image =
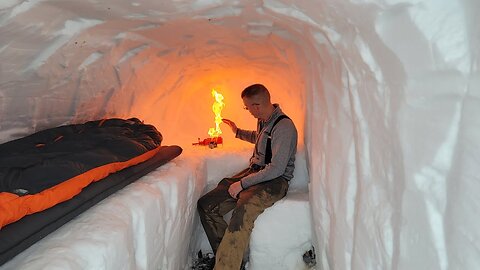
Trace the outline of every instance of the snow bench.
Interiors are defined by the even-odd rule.
[[[251,237],[250,246],[250,261],[249,270],[273,269],[280,270],[307,269],[305,264],[302,258],[303,254],[312,248],[312,235],[310,206],[308,197],[308,193],[289,193],[285,198],[279,201],[269,208],[257,218]]]

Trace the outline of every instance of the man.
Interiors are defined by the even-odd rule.
[[[234,176],[220,181],[217,187],[200,198],[197,205],[201,221],[216,258],[215,269],[220,270],[225,269],[238,270],[242,265],[242,261],[248,247],[250,235],[256,218],[266,209],[285,196],[288,188],[288,181],[293,178],[294,164],[297,145],[297,131],[292,121],[281,110],[278,104],[272,104],[270,100],[270,94],[266,87],[260,84],[254,84],[244,89],[241,94],[245,109],[258,119],[256,131],[249,131],[238,128],[235,123],[227,119],[223,119],[223,122],[229,125],[238,138],[255,144],[253,155],[250,160],[250,166]],[[228,225],[222,217],[233,209],[233,213]]]

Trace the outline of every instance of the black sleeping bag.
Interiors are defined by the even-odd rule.
[[[21,195],[27,194],[34,194],[49,188],[86,171],[109,163],[125,161],[160,146],[162,138],[161,134],[151,125],[146,125],[136,118],[132,118],[127,120],[115,119],[92,121],[82,124],[68,125],[42,131],[23,138],[0,145],[0,192],[9,192]]]

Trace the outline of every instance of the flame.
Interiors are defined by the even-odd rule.
[[[220,128],[220,124],[222,121],[221,110],[225,107],[225,103],[223,102],[224,96],[213,89],[212,90],[212,95],[215,99],[215,101],[212,106],[212,109],[215,115],[215,128],[210,128],[208,132],[208,134],[212,137],[217,137],[222,134],[222,132]]]

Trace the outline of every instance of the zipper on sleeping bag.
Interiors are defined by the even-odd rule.
[[[22,196],[28,195],[29,193],[29,191],[24,189],[16,189],[11,192],[12,193],[16,194],[16,195],[21,197]]]

